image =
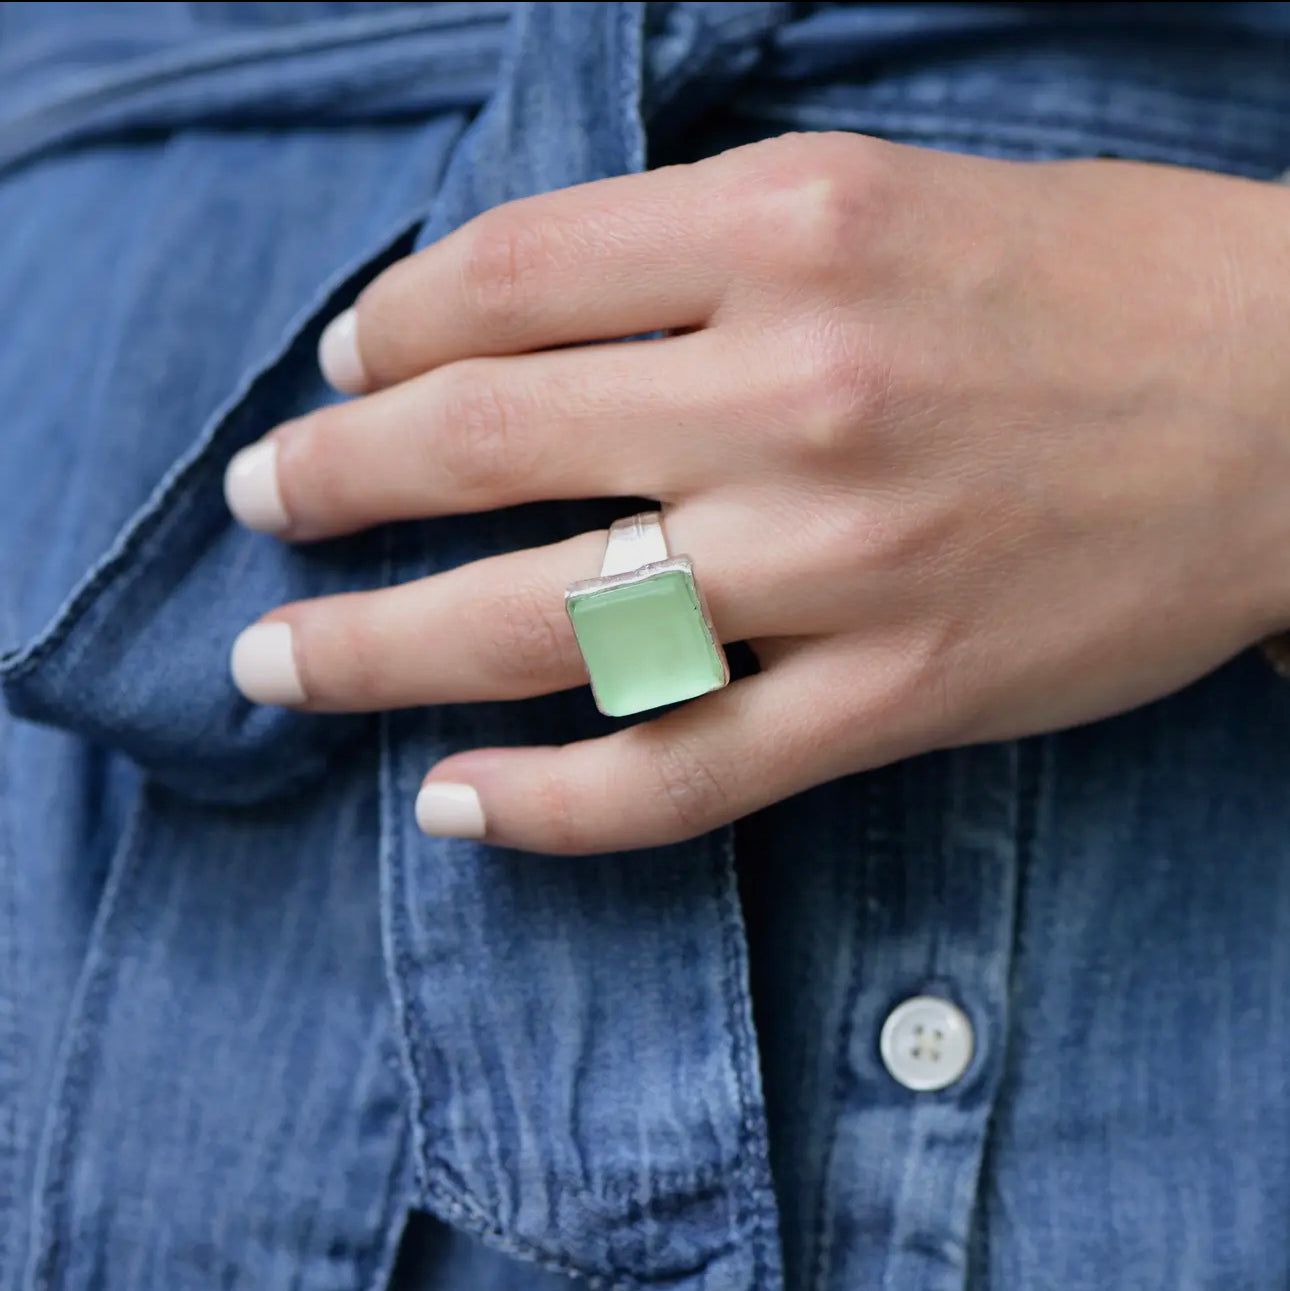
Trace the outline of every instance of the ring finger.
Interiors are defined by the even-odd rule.
[[[596,574],[605,549],[604,531],[585,533],[556,544],[493,556],[401,586],[303,601],[282,606],[240,634],[232,650],[231,665],[235,683],[252,702],[285,705],[315,711],[371,711],[427,704],[525,698],[586,683],[586,673],[563,602],[567,584]],[[765,579],[765,567],[745,567],[736,554],[749,548],[753,535],[733,533],[678,511],[667,519],[676,552],[696,551],[697,570],[718,634],[724,642],[775,635],[783,625],[771,622],[766,612],[778,599],[753,585]]]

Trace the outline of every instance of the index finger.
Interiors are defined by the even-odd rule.
[[[323,373],[335,388],[354,395],[375,390],[461,358],[513,354],[581,342],[610,340],[643,332],[700,326],[716,308],[729,275],[722,246],[725,221],[699,163],[596,181],[507,203],[481,214],[436,243],[388,268],[362,292],[354,308],[331,321],[319,346]]]

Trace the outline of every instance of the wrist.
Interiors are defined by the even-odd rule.
[[[1221,236],[1215,273],[1222,285],[1214,310],[1216,329],[1229,326],[1232,332],[1219,346],[1223,363],[1213,378],[1222,381],[1232,395],[1234,415],[1231,429],[1247,454],[1252,487],[1247,517],[1253,554],[1250,564],[1254,641],[1262,642],[1271,663],[1290,677],[1290,365],[1284,351],[1290,336],[1290,184],[1244,184],[1247,218]]]
[[[1268,607],[1271,634],[1262,641],[1264,652],[1279,673],[1290,679],[1290,364],[1283,355],[1277,367],[1282,377],[1273,420],[1275,424],[1273,431],[1280,448],[1275,460],[1282,469],[1277,474],[1280,490],[1280,512],[1285,522],[1281,532],[1281,539],[1271,559],[1276,568],[1271,581],[1272,592]],[[1279,256],[1274,256],[1274,280],[1280,290],[1281,311],[1280,328],[1290,329],[1290,169],[1279,178],[1279,192],[1268,195],[1280,199],[1269,213],[1273,219],[1280,218]],[[1290,337],[1290,330],[1282,330],[1280,334],[1283,340]]]

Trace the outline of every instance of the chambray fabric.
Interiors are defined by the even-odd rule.
[[[633,503],[554,503],[402,526],[298,549],[240,530],[224,512],[219,480],[230,455],[280,420],[329,400],[312,357],[320,329],[382,266],[502,201],[790,130],[834,128],[1013,158],[1131,156],[1269,179],[1290,164],[1290,6],[1279,4],[230,4],[0,4],[0,1049],[0,1286],[46,1290],[674,1288],[678,1291],[1265,1290],[1290,1280],[1290,692],[1252,652],[1176,696],[1120,718],[1050,737],[937,754],[827,785],[689,844],[612,857],[542,858],[418,834],[410,807],[423,770],[458,747],[584,738],[607,729],[585,690],[519,703],[324,717],[249,706],[230,685],[226,653],[241,627],[283,600],[393,583],[601,525]],[[876,1036],[891,1006],[920,991],[955,999],[974,1022],[977,1052],[962,1081],[935,1095],[906,1091],[880,1065]]]

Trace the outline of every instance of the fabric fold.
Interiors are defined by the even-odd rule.
[[[51,511],[57,518],[0,607],[0,679],[14,716],[58,727],[134,761],[146,775],[139,819],[115,854],[50,1081],[32,1216],[30,1284],[77,1288],[285,1285],[287,1252],[301,1250],[300,1285],[324,1287],[375,1275],[397,1208],[417,1202],[498,1249],[607,1287],[669,1286],[688,1291],[775,1291],[780,1257],[730,832],[633,857],[535,858],[424,839],[412,818],[416,781],[434,758],[472,743],[585,738],[607,728],[583,693],[372,716],[322,716],[251,707],[232,687],[226,660],[235,633],[267,609],[292,599],[399,582],[606,523],[619,503],[554,503],[404,525],[299,548],[238,529],[224,507],[219,481],[230,455],[278,422],[328,400],[313,358],[319,331],[382,266],[503,201],[645,166],[643,5],[518,5],[509,16],[487,101],[400,123],[293,128],[268,147],[254,129],[219,129],[234,80],[214,94],[196,69],[131,101],[141,135],[97,117],[0,183],[0,219],[34,244],[61,237],[75,258],[121,265],[118,287],[75,305],[22,279],[36,270],[20,255],[0,262],[0,291],[28,295],[51,314],[25,320],[35,338],[63,330],[67,345],[29,379],[57,394],[22,408],[0,460],[35,476],[0,522],[0,544],[32,538]],[[222,1163],[175,1189],[168,1223],[145,1233],[144,1217],[186,1143]],[[333,1126],[348,1179],[331,1180],[310,1212],[303,1172],[323,1126]],[[684,67],[716,69],[718,21],[675,26]],[[257,68],[263,95],[299,62],[267,60]],[[426,95],[461,69],[423,57]],[[12,352],[0,354],[0,389],[26,387]],[[113,1159],[113,1143],[148,1135],[150,1150]],[[55,196],[54,230],[31,223]],[[237,1197],[253,1198],[255,1220],[237,1217]],[[379,916],[383,965],[367,935]],[[193,130],[197,99],[211,115]],[[39,438],[68,449],[41,455]]]

